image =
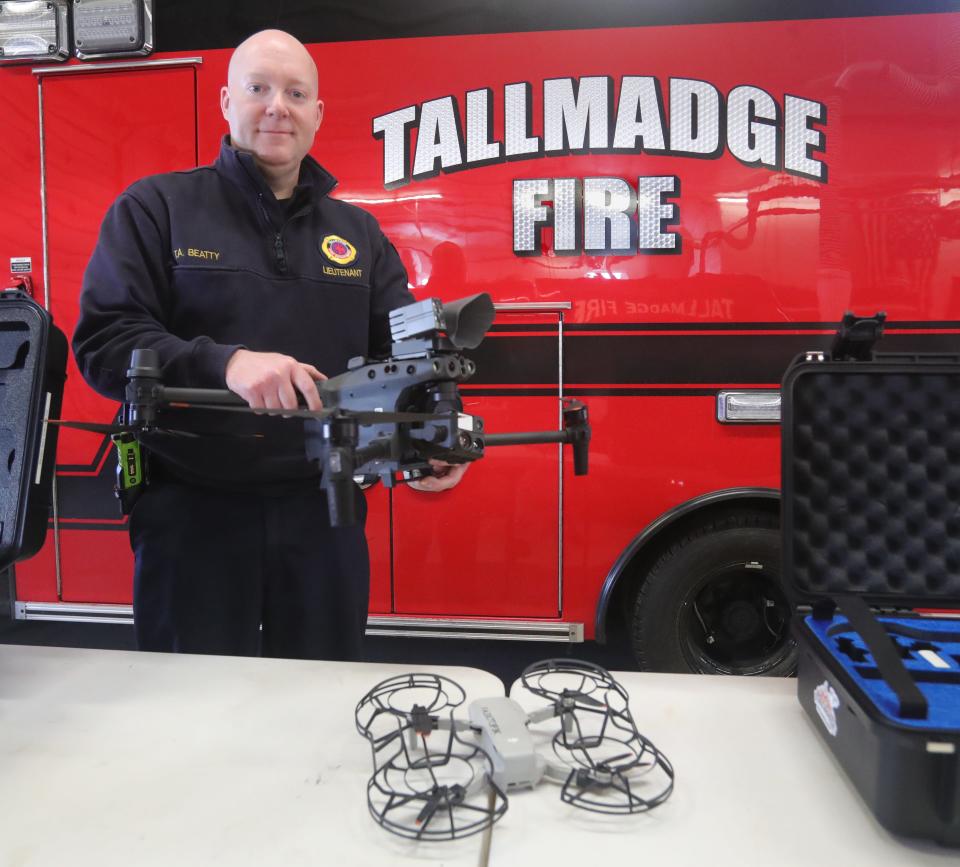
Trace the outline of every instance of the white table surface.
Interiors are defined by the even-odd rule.
[[[800,867],[920,867],[924,865],[960,865],[960,851],[893,837],[877,823],[824,745],[796,699],[796,679],[718,677],[628,672],[612,673],[630,694],[630,707],[639,730],[667,755],[676,770],[675,790],[668,801],[649,813],[622,817],[599,817],[538,796],[522,806],[519,794],[511,799],[511,806],[492,838],[491,865],[515,865],[539,863],[589,864],[591,856],[620,855],[643,867]],[[521,823],[551,828],[546,842],[523,830]]]
[[[0,863],[1,867],[188,865],[379,865],[416,863],[477,865],[482,839],[420,844],[395,837],[375,825],[367,813],[365,787],[372,769],[369,744],[355,732],[353,712],[357,701],[375,682],[418,666],[165,655],[0,645]],[[892,838],[877,824],[822,745],[796,700],[796,682],[619,672],[640,730],[670,757],[678,773],[674,795],[650,814],[620,817],[592,815],[561,803],[557,785],[545,781],[536,790],[511,793],[509,810],[492,834],[490,865],[562,865],[598,867],[598,860],[652,867],[782,865],[866,867],[960,864],[960,852]],[[430,667],[462,684],[469,698],[503,694],[499,679],[472,668]]]
[[[366,782],[373,771],[369,743],[356,732],[353,710],[362,695],[379,681],[420,667],[25,647],[0,645],[0,866],[5,867],[138,867],[195,865],[276,866],[437,862],[477,864],[479,837],[432,847],[395,838],[372,823],[366,804]],[[503,695],[502,681],[488,673],[466,668],[441,668],[436,670],[458,681],[470,695]]]

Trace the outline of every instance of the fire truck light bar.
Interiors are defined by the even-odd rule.
[[[44,60],[64,61],[69,55],[68,36],[68,0],[4,0],[0,5],[0,63],[11,63]]]
[[[74,0],[73,9],[74,52],[77,58],[84,60],[98,58],[149,54],[153,49],[153,0]]]
[[[722,423],[779,423],[781,418],[781,396],[779,391],[722,391],[717,396],[717,420]]]

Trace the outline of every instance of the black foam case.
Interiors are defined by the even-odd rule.
[[[799,360],[787,371],[782,384],[782,490],[783,574],[799,605],[811,606],[811,614],[797,616],[793,625],[799,647],[798,698],[821,736],[880,823],[893,832],[960,847],[960,621],[949,613],[960,603],[960,356],[878,355],[868,361]],[[918,607],[947,613],[936,618],[915,612]],[[933,646],[936,667],[920,653]]]
[[[45,419],[60,417],[67,355],[67,342],[63,333],[53,324],[49,314],[26,294],[16,291],[0,292],[0,570],[37,553],[45,538],[50,508],[58,426],[44,424]]]

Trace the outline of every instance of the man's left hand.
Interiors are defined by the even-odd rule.
[[[430,459],[430,466],[433,474],[409,481],[408,486],[416,491],[437,492],[448,490],[456,486],[461,480],[469,467],[468,463],[458,464],[451,464],[441,460]]]

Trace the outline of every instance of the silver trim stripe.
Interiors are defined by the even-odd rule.
[[[186,57],[180,58],[145,61],[132,61],[113,63],[90,63],[60,67],[35,67],[31,71],[34,75],[43,76],[67,74],[76,74],[93,71],[141,69],[148,68],[200,65],[203,61],[202,57]]]
[[[38,81],[38,103],[39,121],[38,125],[40,172],[41,226],[41,233],[43,264],[44,296],[44,306],[48,311],[50,308],[50,293],[48,263],[48,229],[46,189],[45,154],[44,107],[42,81]]]
[[[504,312],[558,313],[572,309],[572,302],[535,302],[521,303],[506,302],[494,304],[495,311]]]
[[[368,620],[366,634],[371,635],[382,635],[420,637],[492,639],[539,641],[557,641],[580,642],[585,641],[583,623],[558,622],[535,620],[503,619],[461,619],[391,616],[370,616]]]
[[[17,601],[14,605],[14,617],[18,620],[44,620],[49,621],[127,624],[132,624],[133,620],[132,605],[122,605],[25,602]]]
[[[43,423],[41,431],[41,437],[37,459],[37,466],[35,476],[34,484],[39,485],[41,480],[45,453],[51,402],[52,400],[52,393],[48,392],[46,394],[43,417]]]
[[[558,467],[558,511],[557,516],[558,538],[558,562],[557,615],[563,614],[564,547],[564,498],[565,494],[564,485],[564,448],[562,443],[557,443]],[[557,424],[558,430],[563,430],[564,370],[564,315],[562,311],[557,314],[558,332],[557,359],[558,373],[558,417]]]
[[[367,635],[419,637],[584,642],[584,624],[570,623],[535,620],[500,619],[446,619],[425,617],[381,616],[368,617]],[[17,620],[40,620],[73,622],[133,624],[132,605],[30,602],[17,601],[14,606],[14,615]]]
[[[577,643],[582,642],[582,638],[574,638],[565,632],[557,635],[545,634],[505,633],[498,633],[458,631],[427,631],[372,628],[368,627],[365,635],[380,637],[396,637],[483,640],[502,640],[536,642],[562,642]]]

